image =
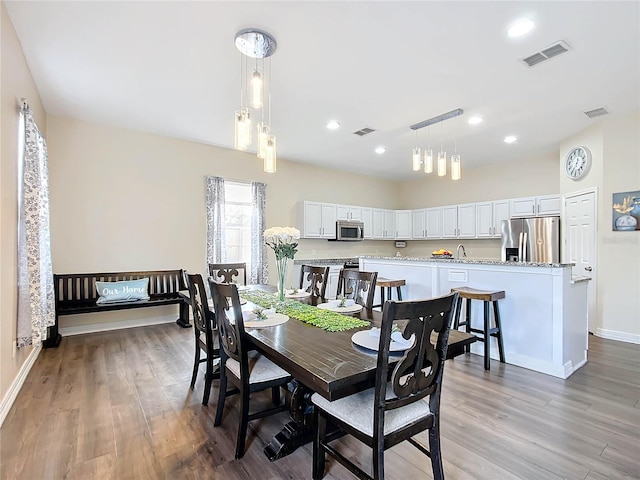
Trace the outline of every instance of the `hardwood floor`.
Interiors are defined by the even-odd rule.
[[[222,427],[212,427],[218,390],[215,382],[209,407],[202,407],[203,365],[194,392],[189,389],[194,344],[192,331],[169,324],[64,338],[59,348],[41,352],[0,432],[0,478],[32,480],[43,479],[308,479],[311,475],[311,444],[299,449],[290,456],[270,464],[261,449],[289,418],[285,413],[250,423],[246,457],[234,461],[237,409],[227,408]],[[466,355],[446,363],[442,401],[442,445],[446,480],[467,479],[507,480],[512,479],[640,479],[640,346],[591,337],[589,363],[566,381],[493,361],[490,373],[484,372],[482,356]],[[407,443],[387,451],[386,478],[398,480],[432,478],[429,460]],[[356,441],[344,438],[342,451],[368,465],[371,452]],[[327,479],[354,479],[341,465],[331,461],[327,467]],[[417,436],[427,445],[426,435]],[[257,400],[269,401],[268,394]]]

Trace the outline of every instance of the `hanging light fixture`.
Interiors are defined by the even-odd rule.
[[[267,173],[275,173],[276,171],[277,156],[276,153],[276,137],[273,135],[267,135],[264,162],[264,171]]]
[[[257,157],[264,160],[264,171],[271,173],[276,172],[276,140],[271,130],[271,94],[270,90],[271,78],[271,69],[270,58],[268,64],[268,80],[267,84],[268,114],[265,116],[265,82],[267,66],[264,61],[276,51],[277,45],[274,37],[268,33],[258,29],[252,28],[239,31],[235,37],[235,46],[242,54],[241,69],[241,109],[236,111],[235,145],[238,150],[246,150],[252,142],[252,132],[251,113],[249,107],[261,110],[261,120],[257,125]],[[250,82],[247,78],[246,58],[248,57],[256,59],[253,73]],[[261,58],[261,66],[257,60]]]
[[[459,180],[461,177],[461,158],[457,151],[457,137],[454,142],[454,153],[451,157],[451,176],[452,180]]]
[[[463,114],[463,110],[459,108],[446,113],[415,124],[410,126],[411,129],[416,131],[421,128],[426,127]],[[447,166],[447,155],[443,147],[443,139],[441,135],[441,148],[437,155],[437,176],[446,176]],[[434,169],[434,163],[433,150],[428,146],[424,151],[424,173],[432,173]],[[452,177],[457,176],[459,179],[460,171],[460,155],[454,155],[452,158]],[[420,170],[419,165],[417,169],[415,157],[416,150],[414,147],[413,168],[414,171]]]
[[[423,160],[424,168],[424,173],[429,174],[433,173],[433,151],[430,147],[429,143],[427,143],[427,147],[424,150],[424,162]]]
[[[417,129],[416,131],[416,145],[413,149],[412,154],[412,165],[413,171],[419,171],[421,168],[421,151],[420,147],[417,146]]]

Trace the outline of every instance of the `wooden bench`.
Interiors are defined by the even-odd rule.
[[[55,309],[56,313],[55,325],[48,330],[48,338],[44,343],[45,348],[58,347],[61,337],[58,331],[58,318],[63,315],[69,315],[169,305],[178,304],[180,308],[177,324],[186,328],[192,326],[189,322],[189,297],[178,293],[182,290],[187,290],[182,270],[166,270],[162,271],[128,272],[98,273],[54,274]],[[110,282],[135,280],[149,277],[149,300],[100,304],[95,304],[99,296],[96,289],[96,281],[103,282]]]

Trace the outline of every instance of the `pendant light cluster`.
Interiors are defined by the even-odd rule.
[[[417,144],[417,130],[443,121],[460,115],[465,112],[461,109],[457,109],[410,126],[412,130],[416,131],[416,145],[412,151],[412,165],[413,171],[420,171],[424,167],[424,173],[429,174],[434,173],[434,152],[428,145],[424,150],[424,156],[422,157],[420,148]],[[443,146],[443,140],[441,134],[441,141],[440,150],[437,154],[437,161],[436,166],[437,175],[442,177],[447,175],[447,154]],[[457,140],[454,147],[454,153],[451,157],[451,176],[452,180],[459,180],[461,177],[461,157],[457,152]]]
[[[270,91],[271,75],[271,61],[269,57],[276,51],[277,45],[275,39],[266,32],[253,28],[242,30],[235,35],[235,44],[241,55],[241,63],[240,76],[241,80],[240,93],[240,109],[235,111],[235,136],[234,147],[239,150],[247,150],[253,141],[253,135],[252,110],[260,119],[256,126],[257,150],[257,157],[264,160],[264,172],[275,173],[277,160],[276,149],[276,138],[271,131],[271,95]]]

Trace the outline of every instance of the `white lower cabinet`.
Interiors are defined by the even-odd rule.
[[[336,266],[330,266],[329,274],[328,278],[326,291],[325,295],[327,299],[335,299],[336,297],[337,290],[340,271],[342,269],[342,265],[338,265]]]

